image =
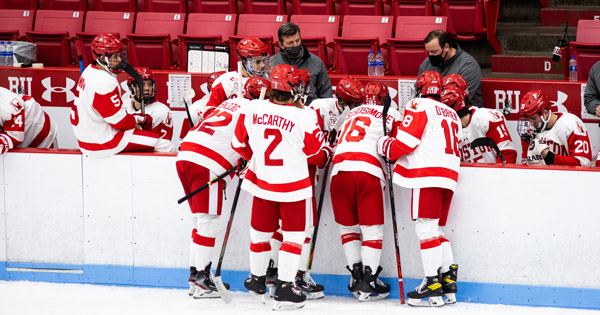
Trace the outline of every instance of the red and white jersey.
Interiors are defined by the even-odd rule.
[[[57,129],[56,125],[42,109],[39,103],[29,96],[22,96],[0,86],[0,137],[3,137],[9,145],[9,149],[17,147],[23,148],[28,147],[49,148],[56,142]]]
[[[338,103],[336,98],[322,98],[320,99],[316,99],[311,102],[309,108],[315,112],[317,120],[319,126],[323,132],[326,140],[329,139],[329,135],[338,119],[341,113],[338,108],[337,103]]]
[[[475,139],[483,137],[488,137],[494,140],[502,154],[503,154],[508,163],[516,163],[517,152],[506,126],[505,116],[495,109],[481,108],[474,107],[469,107],[471,114],[470,120],[467,127],[462,130],[463,134],[460,143],[461,160],[465,162],[482,163],[495,163],[500,162],[495,152],[489,147],[484,146],[478,147],[473,150],[470,145]]]
[[[245,159],[251,158],[242,188],[257,197],[271,201],[286,202],[298,201],[312,197],[312,188],[309,176],[307,158],[318,153],[324,142],[324,136],[317,125],[316,118],[312,112],[301,108],[296,108],[292,104],[280,105],[267,100],[254,100],[245,106],[236,126],[234,137],[231,144]]]
[[[546,141],[550,151],[555,154],[554,165],[573,165],[590,166],[592,157],[591,148],[588,132],[580,119],[576,116],[570,113],[555,113],[559,116],[551,130],[545,130],[539,133],[536,137]]]
[[[172,140],[173,131],[172,114],[170,108],[166,105],[158,101],[153,102],[153,103],[145,105],[145,113],[148,117],[146,123],[142,126],[144,130],[150,131],[159,135],[160,139]],[[130,97],[129,99],[123,99],[127,113],[132,114],[141,114],[141,111],[135,110],[133,106],[133,101]]]
[[[396,137],[398,141],[394,142],[391,151],[400,152],[394,170],[393,183],[404,187],[413,188],[438,187],[454,190],[457,183],[460,160],[459,141],[462,137],[461,121],[455,111],[442,103],[429,98],[415,98],[408,103],[404,111],[404,118],[397,128]],[[390,154],[390,158],[394,159],[398,154]]]
[[[240,97],[242,95],[238,95],[238,91],[241,91],[244,85],[248,79],[247,77],[242,77],[242,85],[240,89],[239,84],[239,75],[237,71],[230,71],[218,77],[213,83],[207,104],[203,114],[204,118],[215,108],[223,102],[228,99]]]
[[[109,156],[120,152],[126,147],[135,127],[136,122],[134,117],[126,112],[121,96],[122,92],[115,75],[99,68],[92,64],[85,69],[78,81],[74,103],[71,108],[71,123],[81,151],[86,154],[98,157]]]
[[[234,130],[240,115],[241,110],[250,100],[244,98],[228,99],[220,105],[205,119],[198,125],[191,129],[181,143],[180,150],[176,160],[182,160],[189,161],[207,168],[213,172],[219,174],[223,173],[236,165],[240,156],[231,146],[231,141],[234,134]]]
[[[190,115],[192,119],[193,125],[196,126],[203,118],[203,114],[205,110],[207,102],[208,102],[209,98],[209,93],[202,98],[194,102],[193,103],[189,108]]]
[[[380,137],[384,135],[383,122],[383,106],[379,105],[361,105],[351,110],[345,118],[342,127],[334,157],[333,164],[332,176],[336,175],[339,171],[347,171],[351,172],[358,171],[366,172],[385,181],[385,177],[383,169],[384,160],[377,152],[377,142]],[[392,132],[400,119],[400,114],[395,108],[390,108],[387,114],[386,121],[386,130]]]

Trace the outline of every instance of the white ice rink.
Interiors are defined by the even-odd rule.
[[[247,292],[233,292],[233,303],[225,304],[219,299],[194,300],[186,294],[188,290],[105,286],[17,281],[0,281],[0,315],[11,315],[33,314],[38,315],[63,315],[128,314],[159,315],[171,314],[175,315],[258,314],[262,313],[273,314],[271,308],[273,301],[268,299],[264,306]],[[339,314],[348,315],[416,314],[475,315],[514,314],[543,315],[599,315],[600,311],[590,310],[526,307],[483,304],[459,303],[441,308],[415,308],[400,304],[399,300],[388,300],[360,303],[350,297],[326,297],[321,300],[308,301],[303,309],[290,311],[294,314],[327,315]]]

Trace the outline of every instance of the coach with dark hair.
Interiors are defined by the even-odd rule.
[[[286,22],[279,28],[278,33],[280,52],[271,57],[271,64],[274,67],[280,64],[288,64],[310,72],[309,93],[307,101],[305,105],[309,105],[313,99],[320,98],[328,98],[332,97],[332,87],[330,79],[327,72],[327,68],[319,57],[309,52],[307,48],[301,44],[301,39],[300,28],[295,24],[290,22]]]
[[[424,40],[425,48],[428,53],[428,58],[423,61],[419,68],[418,76],[427,71],[438,71],[443,77],[449,74],[458,74],[464,77],[468,84],[469,95],[473,105],[479,107],[483,105],[481,89],[482,74],[478,62],[469,54],[461,49],[458,43],[451,43],[450,38],[447,33],[441,30],[434,30],[429,33]]]

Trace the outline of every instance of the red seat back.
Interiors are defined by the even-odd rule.
[[[9,9],[30,10],[35,10],[39,9],[39,1],[37,0],[0,0],[0,9]]]
[[[146,66],[152,69],[170,69],[173,64],[173,55],[178,58],[178,48],[174,46],[174,55],[171,49],[171,40],[176,39],[179,34],[183,34],[184,29],[185,15],[178,13],[140,12],[137,15],[134,34],[128,34],[129,58],[133,66]]]
[[[85,66],[94,60],[90,45],[94,37],[101,33],[111,33],[119,36],[124,37],[128,34],[133,32],[135,13],[131,12],[94,11],[88,11],[84,27],[84,32],[77,33],[77,40],[76,44],[82,57]]]
[[[286,6],[287,6],[286,0],[245,0],[245,13],[252,14],[287,14]]]
[[[473,40],[481,38],[484,36],[486,31],[484,27],[484,14],[483,5],[481,0],[444,0],[442,3],[442,16],[448,16],[448,33],[454,38],[461,40]]]
[[[50,10],[75,10],[88,11],[88,0],[46,0],[46,5],[45,9]]]
[[[571,42],[571,47],[576,60],[577,60],[578,70],[578,80],[583,81],[588,79],[590,69],[600,58],[600,21],[596,20],[579,20],[577,30],[577,42]],[[565,56],[562,62],[568,62],[571,56]]]
[[[70,39],[75,37],[77,32],[82,30],[84,15],[84,11],[48,10],[38,10],[36,14],[34,32],[27,32],[30,41],[37,44],[37,56],[38,62],[42,62],[47,66],[67,66],[72,64],[72,56],[76,55],[75,45],[70,46]]]
[[[292,15],[290,21],[298,25],[301,29],[302,43],[308,48],[310,52],[320,57],[326,65],[333,66],[333,49],[326,47],[326,43],[332,43],[334,38],[339,35],[340,22],[341,22],[340,16],[314,15]]]
[[[383,7],[382,0],[341,0],[341,12],[342,16],[349,15],[383,15]]]
[[[433,3],[429,0],[392,0],[392,16],[427,16],[434,15],[433,7]]]
[[[297,15],[335,15],[333,0],[293,0],[294,8],[294,14]]]
[[[187,4],[188,6],[187,0],[145,0],[145,12],[162,12],[187,13]]]
[[[25,31],[32,31],[33,27],[34,17],[34,11],[26,10],[0,10],[0,21],[3,21],[0,24],[0,38],[3,40],[17,40],[17,36],[26,36]]]
[[[95,0],[95,11],[106,11],[127,12],[138,12],[137,0]]]
[[[287,15],[265,14],[241,14],[239,16],[236,36],[230,37],[231,41],[231,54],[230,69],[234,70],[237,69],[237,62],[239,59],[236,52],[237,45],[241,39],[252,36],[257,37],[265,42],[268,48],[269,54],[273,56],[274,50],[273,43],[279,40],[277,33],[280,26],[289,20]]]
[[[219,13],[236,14],[240,12],[240,9],[244,9],[242,4],[242,8],[239,8],[239,4],[237,0],[194,0],[194,13]]]
[[[180,55],[179,57],[181,69],[187,69],[187,48],[189,42],[216,44],[229,40],[231,36],[235,35],[236,18],[236,14],[206,13],[191,13],[188,17],[186,35],[181,34],[179,35],[180,43]]]

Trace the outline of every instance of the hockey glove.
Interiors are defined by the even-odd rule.
[[[248,161],[242,158],[241,157],[238,161],[237,170],[238,177],[243,178],[244,178],[246,171],[249,165]]]
[[[328,166],[332,161],[334,156],[334,151],[332,147],[328,145],[324,145],[321,150],[322,151],[324,152],[325,156],[324,162],[322,166],[320,166],[320,168],[324,168]]]
[[[147,114],[135,113],[131,115],[133,115],[136,121],[136,123],[142,126],[143,130],[151,130],[152,128],[152,122],[153,120],[151,116]]]
[[[378,139],[377,144],[377,153],[386,158],[389,158],[389,152],[392,144],[394,140],[394,138],[387,136],[382,136]]]
[[[546,165],[546,164],[542,155],[543,151],[549,148],[545,141],[538,138],[536,138],[531,141],[528,149],[527,160],[527,165]]]
[[[4,135],[0,135],[0,155],[6,153],[9,149],[10,148],[8,139]]]

